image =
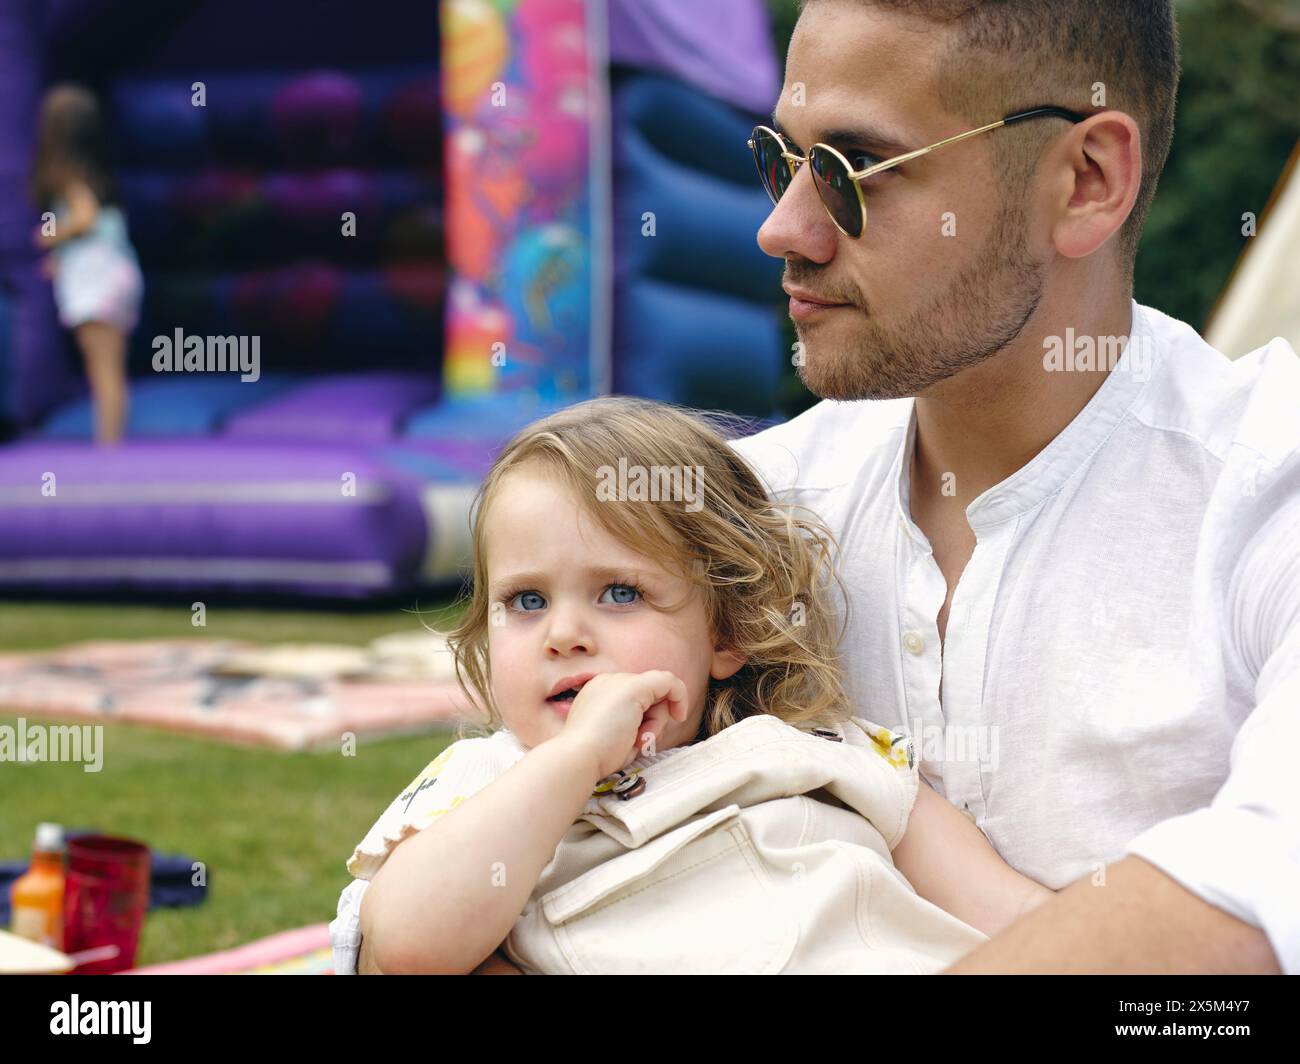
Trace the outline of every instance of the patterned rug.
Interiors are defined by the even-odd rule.
[[[329,941],[328,924],[322,923],[273,935],[236,948],[187,959],[133,969],[117,974],[128,975],[144,974],[191,975],[207,974],[333,975],[333,959]]]
[[[265,645],[209,639],[154,641],[94,641],[42,652],[0,654],[0,712],[24,717],[135,723],[232,743],[266,746],[284,750],[338,749],[349,732],[358,739],[431,732],[467,717],[469,706],[455,680],[450,653],[441,634],[423,631],[385,636],[364,647],[325,644]]]

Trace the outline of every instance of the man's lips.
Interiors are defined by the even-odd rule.
[[[800,289],[788,287],[784,289],[790,297],[790,311],[791,317],[797,320],[803,320],[821,313],[850,306],[850,304],[833,302]]]

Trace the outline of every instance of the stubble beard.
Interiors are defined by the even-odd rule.
[[[883,326],[875,316],[862,315],[833,338],[798,331],[806,356],[797,371],[806,388],[821,398],[843,401],[901,398],[921,394],[933,385],[981,363],[1000,352],[1019,336],[1042,300],[1044,282],[1042,266],[1030,257],[1026,241],[1023,209],[1003,205],[992,240],[987,241],[977,260],[926,306],[895,326]],[[839,314],[853,314],[853,307]]]

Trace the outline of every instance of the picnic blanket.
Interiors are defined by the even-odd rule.
[[[264,645],[217,639],[87,642],[49,651],[0,654],[0,713],[95,722],[130,722],[237,744],[252,744],[287,750],[336,749],[347,732],[361,738],[426,733],[470,715],[470,708],[455,680],[451,657],[442,634],[422,630],[381,637],[366,647],[325,644]]]
[[[182,975],[218,974],[334,975],[328,923],[321,923],[272,935],[235,948],[171,962],[131,969],[117,974],[124,975],[163,974]]]

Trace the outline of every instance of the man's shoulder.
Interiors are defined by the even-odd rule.
[[[908,425],[914,400],[906,398],[888,400],[822,401],[788,421],[729,443],[760,474],[773,494],[794,488],[811,491],[835,489],[856,477],[864,465],[873,462],[892,463]]]
[[[1136,415],[1150,427],[1192,435],[1217,458],[1226,461],[1237,452],[1247,452],[1271,466],[1300,459],[1300,358],[1287,340],[1279,336],[1266,345],[1233,361],[1209,344],[1190,325],[1145,306],[1141,309],[1163,364],[1137,406]]]
[[[1274,465],[1300,463],[1300,357],[1285,338],[1277,337],[1268,344],[1230,363],[1248,391],[1248,399],[1244,404],[1235,442],[1258,453],[1265,462]]]
[[[1282,336],[1234,360],[1219,352],[1188,325],[1145,307],[1146,319],[1160,350],[1160,367],[1135,410],[1137,421],[1165,437],[1159,460],[1162,475],[1173,477],[1182,469],[1202,478],[1207,468],[1212,471],[1212,492],[1206,501],[1208,534],[1229,557],[1238,596],[1253,587],[1266,597],[1275,597],[1281,572],[1293,570],[1300,559],[1300,542],[1294,533],[1300,516],[1300,356]],[[1175,448],[1188,442],[1197,448],[1201,461],[1191,461]]]

